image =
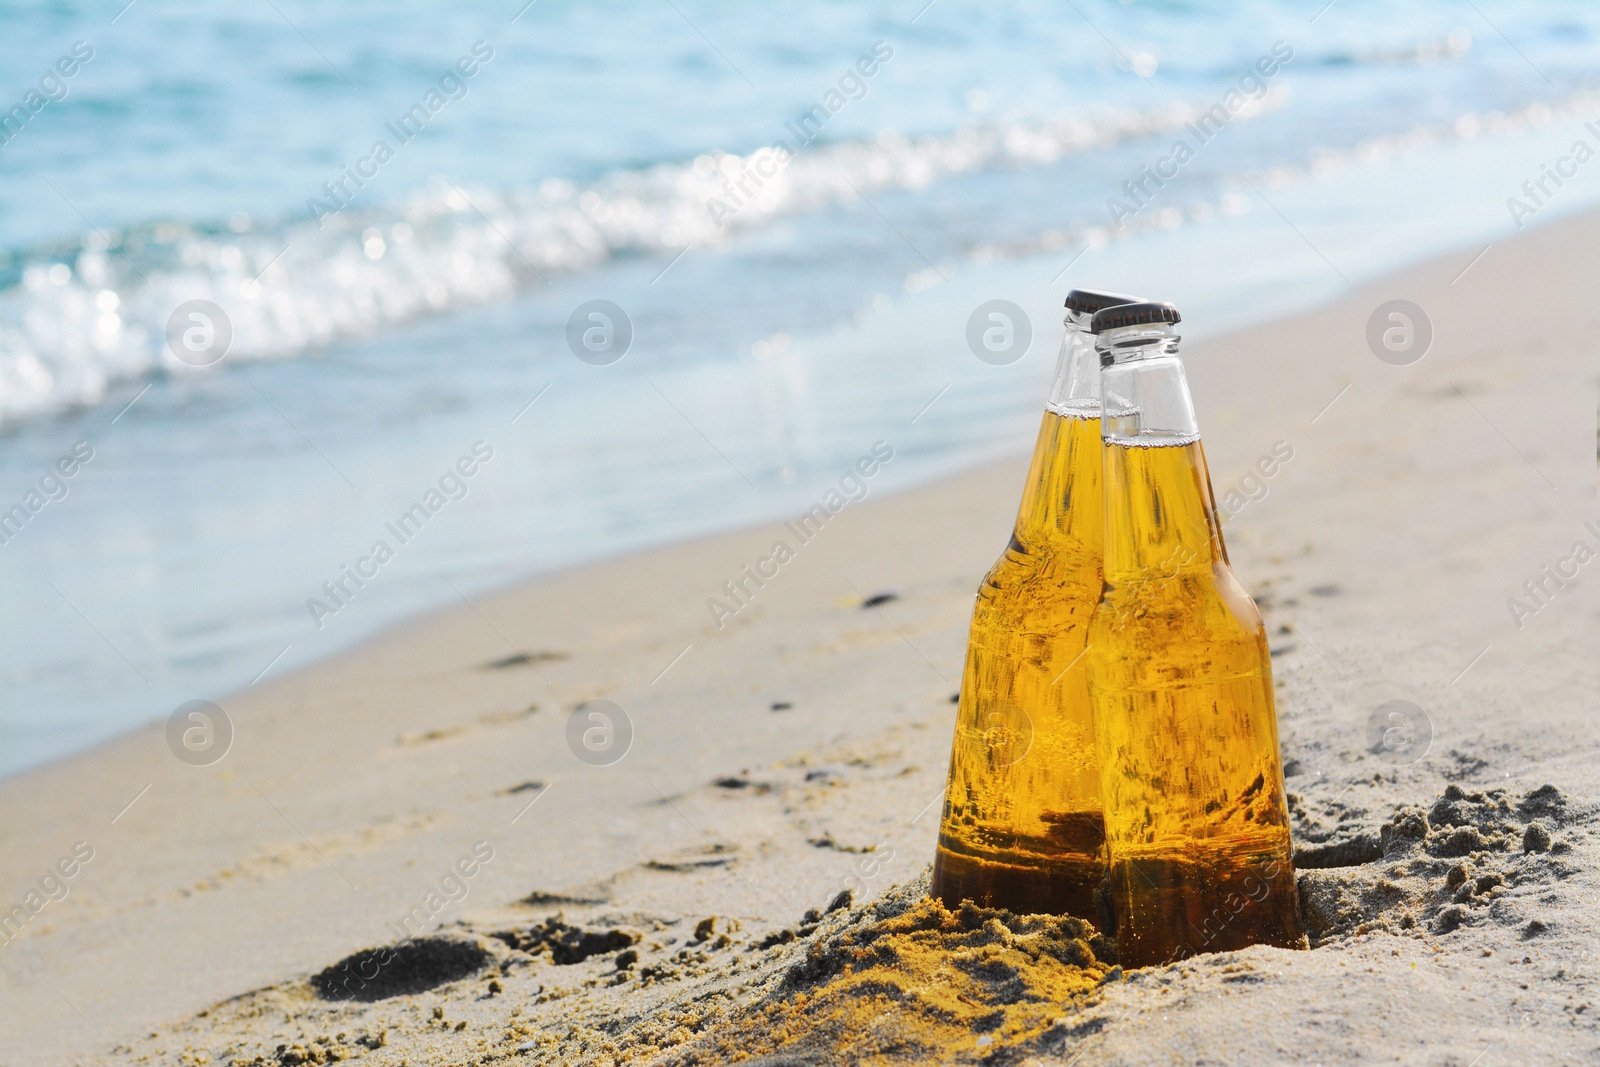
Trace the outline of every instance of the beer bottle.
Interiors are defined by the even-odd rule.
[[[1102,368],[1105,513],[1103,592],[1089,629],[1087,663],[1106,828],[1111,906],[1116,916],[1119,959],[1126,966],[1141,966],[1259,943],[1303,948],[1267,641],[1257,608],[1230,570],[1184,370],[1177,353],[1179,312],[1171,304],[1139,303],[1102,310],[1091,321]]]
[[[976,596],[931,891],[952,909],[964,900],[1019,913],[1067,914],[1094,920],[1096,892],[1104,873],[1104,840],[1091,711],[1083,657],[1088,622],[1100,597],[1102,520],[1099,364],[1086,328],[1093,312],[1138,298],[1090,290],[1075,290],[1067,297],[1066,333],[1010,544],[985,578]]]

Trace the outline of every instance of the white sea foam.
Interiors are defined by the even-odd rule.
[[[527,189],[460,188],[440,178],[396,202],[365,210],[351,208],[318,224],[306,217],[262,227],[242,218],[210,228],[174,223],[133,230],[89,233],[79,248],[23,254],[18,283],[0,292],[0,424],[98,401],[110,384],[154,372],[202,373],[166,351],[166,320],[180,303],[205,298],[224,308],[233,328],[229,360],[284,358],[344,339],[363,337],[426,314],[507,299],[532,282],[591,269],[621,254],[675,254],[684,248],[717,244],[783,216],[821,210],[883,189],[919,189],[954,174],[1045,165],[1066,156],[1181,127],[1199,114],[1198,106],[1176,103],[1147,111],[1103,109],[1040,123],[1009,122],[966,128],[945,136],[906,137],[887,131],[876,138],[803,148],[783,167],[770,146],[744,156],[715,152],[684,162],[612,172],[585,186],[554,178]]]
[[[685,248],[717,244],[786,216],[818,211],[885,189],[917,190],[949,176],[994,169],[1033,167],[1135,138],[1181,129],[1200,114],[1200,106],[1178,103],[1145,111],[1102,109],[1039,123],[1008,122],[965,128],[948,135],[908,138],[887,131],[874,139],[805,148],[756,188],[749,174],[772,170],[770,147],[744,156],[713,152],[689,161],[612,172],[587,185],[549,178],[533,188],[498,190],[456,187],[441,177],[398,201],[370,209],[351,208],[319,225],[305,217],[263,226],[241,217],[211,228],[178,223],[90,234],[70,253],[59,247],[21,255],[15,283],[0,292],[0,424],[99,401],[111,384],[156,372],[207,373],[173,357],[164,344],[167,319],[181,302],[207,298],[225,309],[233,327],[229,360],[286,358],[339,341],[367,336],[427,314],[504,300],[541,279],[579,273],[622,255],[676,254]],[[1312,152],[1307,167],[1275,170],[1267,180],[1291,179],[1449,139],[1515,132],[1594,107],[1600,94],[1582,90],[1560,104],[1473,115],[1363,142],[1351,150]],[[1153,211],[1117,234],[1102,228],[1053,231],[1023,243],[982,245],[969,253],[975,261],[1010,258],[1084,243],[1097,244],[1146,228],[1166,228],[1248,209],[1245,197],[1231,193],[1212,203]],[[1270,94],[1236,118],[1270,111],[1276,98]],[[939,282],[919,274],[905,279],[908,292]]]

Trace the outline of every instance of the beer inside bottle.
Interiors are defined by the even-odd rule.
[[[964,900],[1019,913],[1068,914],[1095,921],[1097,891],[1104,874],[1104,837],[1091,711],[1083,656],[1088,623],[1100,596],[1102,515],[1099,364],[1085,329],[1092,311],[1135,298],[1076,289],[1068,298],[1067,333],[1010,544],[983,581],[974,607],[944,808],[932,879],[932,893],[953,909]]]
[[[1089,633],[1088,677],[1096,708],[1096,743],[1105,808],[1111,902],[1116,915],[1119,958],[1124,965],[1144,967],[1191,955],[1260,943],[1303,948],[1266,635],[1258,611],[1230,569],[1174,329],[1179,314],[1171,305],[1145,304],[1113,309],[1093,321],[1102,362],[1105,493],[1104,590]]]

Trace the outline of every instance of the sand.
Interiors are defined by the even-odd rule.
[[[972,592],[1007,536],[1026,458],[846,508],[720,631],[704,601],[772,545],[778,528],[739,531],[558,575],[406,625],[330,662],[222,699],[237,736],[225,760],[198,768],[172,758],[161,724],[0,783],[0,902],[39,904],[0,952],[0,1063],[232,1064],[701,1063],[1417,1063],[1584,1063],[1599,1060],[1595,901],[1600,871],[1600,731],[1596,718],[1597,564],[1561,563],[1581,540],[1600,548],[1595,459],[1600,217],[1585,215],[1482,249],[1460,249],[1307,314],[1185,350],[1218,496],[1242,491],[1225,529],[1235,568],[1257,595],[1269,625],[1310,952],[1255,948],[1134,971],[1115,966],[1114,946],[1080,923],[966,909],[953,915],[924,900]],[[1435,334],[1426,358],[1403,368],[1380,363],[1364,341],[1368,316],[1393,297],[1425,307]],[[624,708],[634,735],[625,756],[607,766],[580,762],[566,740],[573,708],[600,699]],[[1391,700],[1410,700],[1409,749],[1383,745]],[[1259,484],[1246,476],[1281,441],[1294,456]],[[1541,568],[1577,566],[1560,587]]]

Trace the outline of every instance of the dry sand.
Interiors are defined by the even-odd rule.
[[[772,545],[777,528],[730,533],[557,576],[412,623],[332,662],[222,700],[238,732],[228,757],[201,769],[174,760],[158,726],[0,783],[0,899],[9,909],[62,860],[74,873],[0,952],[0,1062],[9,1065],[566,1062],[761,1063],[1593,1063],[1600,1059],[1596,894],[1600,873],[1600,727],[1596,723],[1597,560],[1516,625],[1506,603],[1583,540],[1600,547],[1595,461],[1600,218],[1589,215],[1497,244],[1462,276],[1475,247],[1357,290],[1331,307],[1186,352],[1219,498],[1282,440],[1294,456],[1226,526],[1234,567],[1259,595],[1270,629],[1311,952],[1252,949],[1123,973],[1106,941],[1078,922],[940,909],[924,900],[972,592],[1007,536],[1023,460],[845,509],[721,632],[704,601]],[[1371,310],[1397,296],[1425,307],[1436,333],[1427,357],[1407,368],[1380,363],[1363,340]],[[628,755],[608,767],[582,764],[565,743],[569,711],[595,698],[626,708],[635,735]],[[1422,708],[1417,750],[1397,759],[1367,736],[1374,710],[1398,698]],[[429,935],[396,943],[407,915]]]

